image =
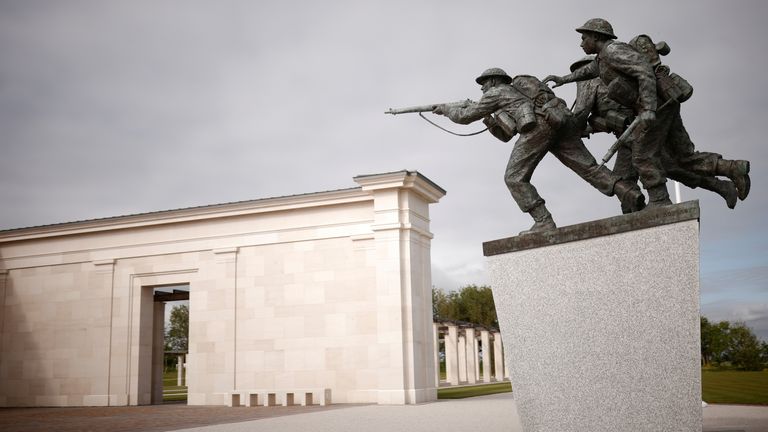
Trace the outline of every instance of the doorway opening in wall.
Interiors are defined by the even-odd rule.
[[[158,286],[153,289],[153,299],[157,308],[161,306],[163,319],[162,332],[156,331],[153,346],[153,379],[153,404],[166,403],[186,403],[188,394],[186,378],[186,364],[189,341],[189,285]],[[162,358],[161,363],[157,362]]]

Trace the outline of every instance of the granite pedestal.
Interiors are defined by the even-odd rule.
[[[702,431],[699,306],[699,208],[697,200],[681,204],[560,228],[549,233],[520,236],[484,243],[492,286],[518,411],[526,432],[608,431],[615,432]]]

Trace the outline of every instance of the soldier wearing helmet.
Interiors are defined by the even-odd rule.
[[[657,101],[655,76],[648,60],[628,44],[617,41],[611,25],[606,20],[599,18],[589,19],[583,26],[576,29],[582,36],[581,46],[586,54],[596,54],[596,60],[563,77],[552,75],[545,78],[544,82],[554,82],[556,87],[566,83],[589,80],[599,77],[607,85],[611,98],[633,110],[636,119],[643,127],[636,127],[629,138],[632,157],[632,164],[649,196],[649,207],[672,204],[666,186],[666,174],[661,163],[659,153],[659,145],[652,135],[652,125],[656,118]]]
[[[687,82],[677,75],[671,72],[669,67],[661,63],[660,56],[666,56],[670,51],[669,45],[664,42],[654,43],[650,36],[643,34],[635,37],[629,43],[648,59],[653,67],[657,82],[657,92],[661,100],[675,99],[657,113],[657,120],[653,130],[661,143],[660,158],[669,178],[676,180],[692,188],[700,187],[720,194],[726,201],[729,208],[734,208],[738,199],[744,200],[750,191],[749,160],[727,160],[717,153],[697,151],[682,121],[681,114],[681,103],[689,98],[693,90]],[[717,176],[727,176],[731,181],[719,180]]]
[[[547,152],[551,152],[564,164],[602,193],[608,196],[617,195],[622,202],[638,208],[644,207],[644,198],[636,183],[622,181],[606,167],[599,167],[594,158],[585,147],[564,101],[556,97],[552,90],[536,78],[528,75],[520,75],[512,78],[499,68],[492,68],[483,72],[476,80],[484,94],[478,102],[471,102],[464,106],[452,105],[440,105],[432,112],[446,116],[458,124],[467,124],[482,119],[496,137],[506,142],[519,132],[520,136],[514,146],[505,173],[505,181],[512,196],[522,211],[530,214],[535,222],[531,229],[520,234],[555,229],[556,225],[542,198],[530,181],[535,168]]]
[[[577,82],[577,93],[575,101],[571,109],[578,124],[584,131],[583,136],[598,132],[612,133],[618,137],[627,128],[632,118],[633,112],[607,97],[607,88],[598,77],[591,80]],[[668,139],[662,147],[660,158],[667,176],[692,188],[700,187],[716,192],[724,198],[729,208],[734,208],[737,202],[737,188],[733,182],[716,178],[710,173],[695,172],[695,169],[689,169],[684,166],[688,163],[694,163],[698,160],[707,158],[704,153],[695,152],[697,156],[687,158],[669,148],[671,143],[682,143],[681,139]],[[638,176],[631,162],[631,150],[623,145],[617,152],[613,172],[625,180],[637,182]],[[574,63],[571,67],[572,72],[588,64],[591,58],[585,58]],[[628,213],[633,210],[622,206],[623,213]],[[660,113],[657,122],[662,123],[664,119]]]

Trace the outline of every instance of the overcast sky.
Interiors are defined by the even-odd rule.
[[[353,176],[409,169],[419,171],[449,192],[431,211],[433,283],[444,290],[488,282],[480,243],[512,235],[531,226],[530,218],[518,210],[502,179],[511,146],[486,134],[465,138],[450,136],[413,115],[384,116],[386,108],[480,97],[474,78],[486,68],[499,66],[511,74],[564,75],[571,63],[583,56],[575,28],[597,15],[610,20],[619,39],[625,41],[642,32],[669,43],[672,52],[662,60],[694,86],[694,96],[682,106],[683,120],[698,149],[752,162],[752,193],[732,211],[715,193],[682,187],[682,200],[700,199],[702,312],[713,320],[743,320],[768,341],[768,243],[763,220],[767,215],[765,162],[768,158],[765,135],[768,89],[764,77],[768,67],[768,3],[761,1],[565,1],[547,2],[495,1],[120,1],[2,1],[0,10],[0,229],[14,228],[353,187]],[[550,155],[539,166],[532,179],[560,226],[619,215],[619,200],[601,195]],[[601,157],[611,142],[607,135],[585,141],[592,152]],[[570,104],[576,92],[573,84],[554,90]],[[461,126],[441,123],[463,133],[481,129],[480,125]]]

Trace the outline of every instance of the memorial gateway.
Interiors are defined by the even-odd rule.
[[[412,404],[436,399],[438,357],[436,351],[438,332],[446,332],[446,346],[455,354],[457,337],[462,337],[469,353],[478,349],[465,340],[476,332],[432,323],[429,205],[436,203],[446,192],[420,173],[405,171],[354,177],[356,188],[0,231],[0,343],[0,406],[110,406],[150,404],[162,402],[163,302],[157,300],[157,287],[188,286],[190,335],[187,365],[188,404],[195,405],[222,405],[253,402],[238,399],[253,389],[292,392],[295,403],[309,392],[316,399],[330,396],[334,403]],[[483,378],[469,370],[477,368],[477,356],[464,356],[463,380],[489,381],[487,366]],[[499,335],[476,331],[484,345],[500,349]],[[448,380],[458,381],[456,362],[451,361]]]

